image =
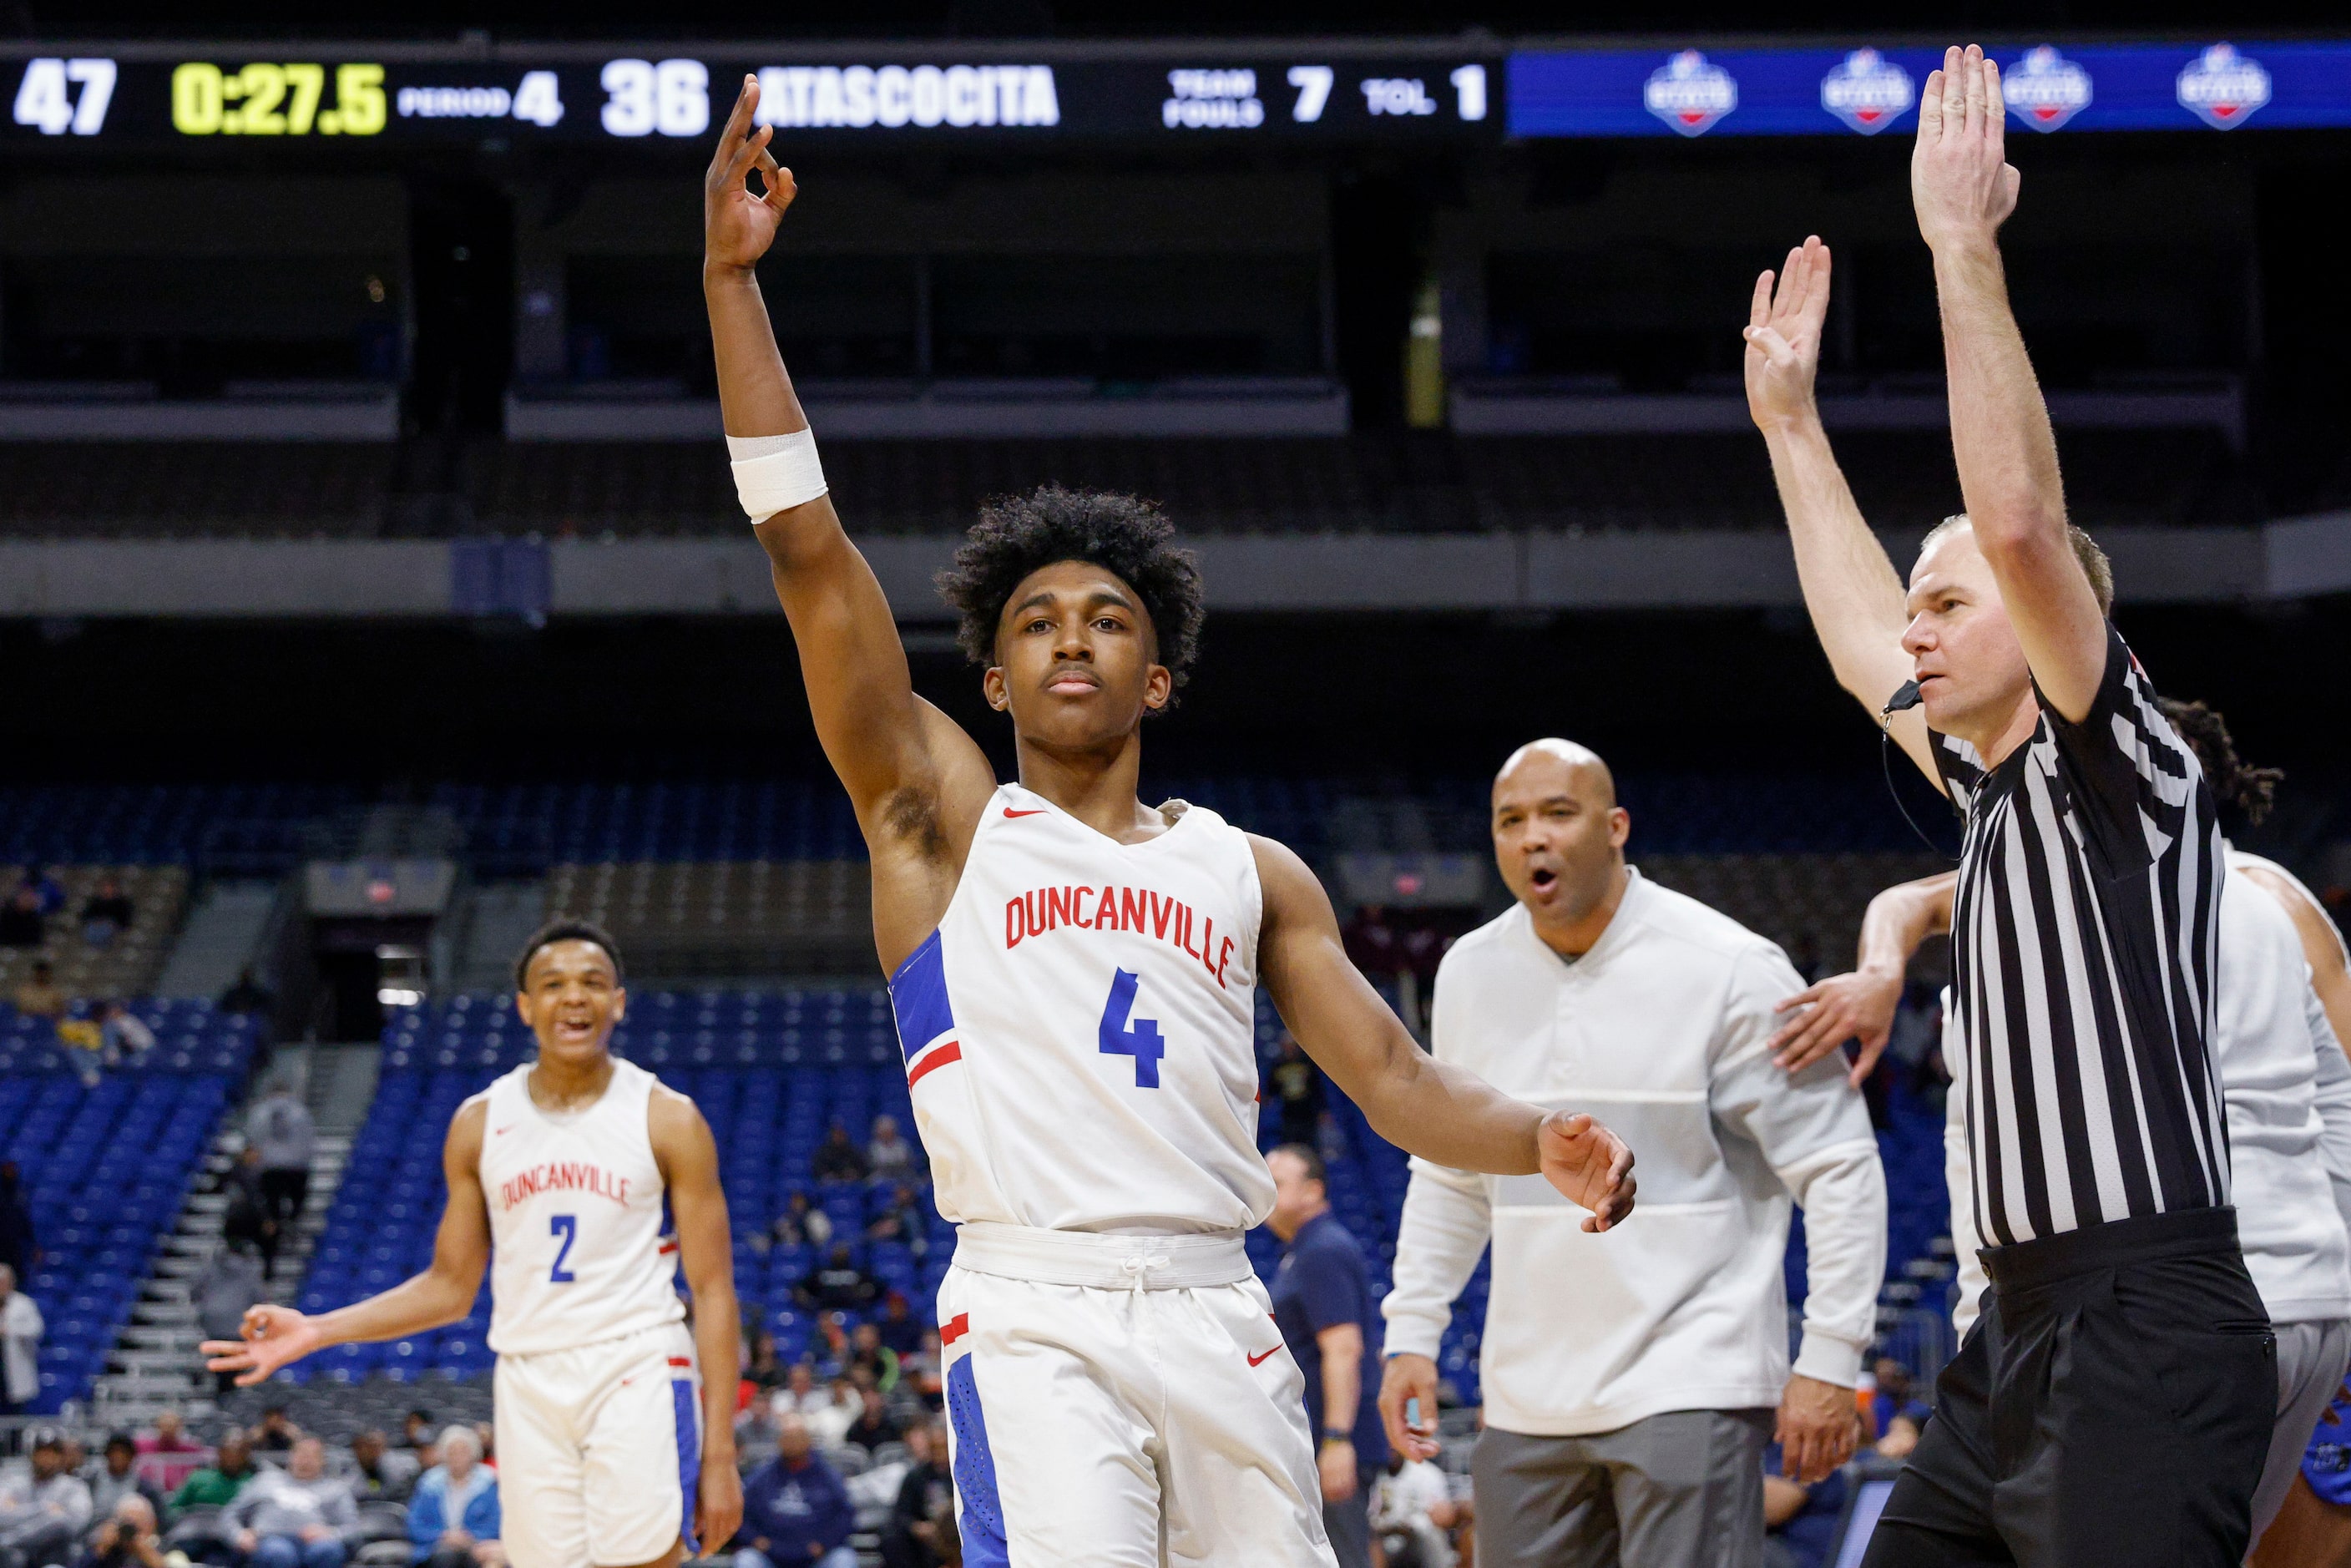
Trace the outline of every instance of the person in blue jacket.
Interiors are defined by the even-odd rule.
[[[787,1413],[778,1422],[778,1457],[751,1475],[744,1489],[744,1522],[735,1540],[735,1568],[857,1568],[857,1557],[848,1543],[856,1518],[841,1476],[813,1450],[807,1425],[799,1416]]]
[[[416,1483],[407,1515],[413,1562],[422,1568],[504,1568],[507,1561],[501,1542],[501,1513],[496,1473],[481,1464],[481,1443],[471,1427],[452,1424],[438,1439],[442,1462],[425,1472]]]

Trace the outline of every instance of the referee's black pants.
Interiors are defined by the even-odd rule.
[[[2233,1210],[2223,1207],[2131,1218],[1981,1252],[1991,1280],[1978,1323],[1937,1384],[1933,1413],[1877,1523],[1864,1568],[1997,1564],[2038,1568],[2236,1568],[2248,1550],[2251,1500],[2266,1457],[2277,1398],[2274,1342],[2265,1311],[2241,1260]]]

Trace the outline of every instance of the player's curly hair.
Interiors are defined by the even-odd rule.
[[[995,643],[1003,609],[1019,584],[1038,569],[1066,559],[1086,562],[1113,573],[1141,598],[1154,635],[1155,662],[1168,668],[1175,688],[1184,685],[1195,657],[1205,612],[1202,580],[1192,554],[1174,545],[1174,527],[1155,503],[1125,494],[1071,490],[1048,484],[1027,495],[1001,498],[985,505],[949,569],[935,579],[941,594],[959,613],[958,643],[968,657],[984,666],[995,664]]]
[[[2217,798],[2239,805],[2250,823],[2259,824],[2272,808],[2276,789],[2285,775],[2282,769],[2252,767],[2240,758],[2222,715],[2200,702],[2185,702],[2159,697],[2158,707],[2202,763],[2209,783]]]

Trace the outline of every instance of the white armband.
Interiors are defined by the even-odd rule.
[[[727,438],[738,497],[747,516],[756,523],[784,509],[802,505],[827,493],[828,488],[810,429],[784,435]]]

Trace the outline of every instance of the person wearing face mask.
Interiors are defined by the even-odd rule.
[[[1386,1363],[1379,1402],[1391,1445],[1412,1460],[1434,1457],[1437,1351],[1454,1301],[1491,1239],[1494,1285],[1482,1333],[1486,1424],[1473,1458],[1480,1568],[1761,1563],[1763,1546],[1762,1453],[1776,1436],[1790,1480],[1817,1482],[1852,1454],[1857,1385],[1885,1267],[1887,1196],[1865,1103],[1834,1062],[1789,1074],[1769,1047],[1795,971],[1779,947],[1703,904],[1644,879],[1624,858],[1632,822],[1599,756],[1566,739],[1537,739],[1511,755],[1493,784],[1491,831],[1512,908],[1457,943],[1437,970],[1432,1051],[1532,1104],[1601,1111],[1640,1155],[1642,1221],[1619,1232],[1587,1233],[1581,1210],[1541,1184],[1414,1162],[1384,1314]],[[1805,1207],[1809,1257],[1802,1341],[1791,1375],[1783,1264],[1792,1199]]]

